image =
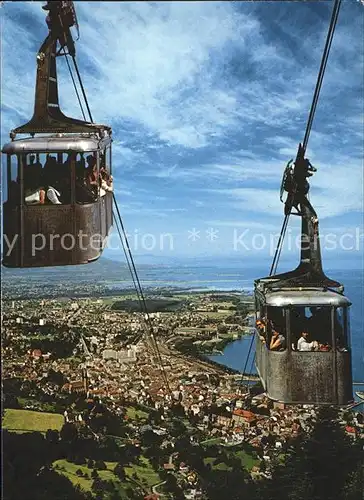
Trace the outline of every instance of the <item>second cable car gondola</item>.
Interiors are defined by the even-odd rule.
[[[64,115],[59,107],[56,58],[60,56],[72,58],[78,75],[74,44],[70,29],[77,24],[73,3],[53,1],[43,7],[50,12],[47,17],[49,32],[38,53],[34,115],[29,122],[11,131],[11,141],[1,149],[6,156],[7,199],[3,206],[3,264],[8,267],[37,267],[88,263],[98,258],[102,252],[112,224],[112,200],[111,154],[112,132],[110,126],[93,124],[91,114],[89,122],[71,118]],[[20,134],[27,134],[26,138],[16,138]]]
[[[336,0],[314,96],[303,144],[299,146],[295,162],[289,162],[284,173],[281,189],[281,202],[284,191],[288,192],[285,204],[285,217],[270,275],[255,281],[256,329],[256,367],[266,393],[271,399],[288,404],[315,404],[346,405],[353,402],[349,314],[350,301],[344,296],[344,285],[327,277],[322,268],[317,215],[307,196],[309,191],[308,179],[316,170],[305,157],[308,140],[325,68],[340,6],[340,0]],[[294,271],[280,274],[275,273],[290,214],[301,216],[301,257],[299,265]]]
[[[299,266],[293,271],[269,276],[255,281],[256,327],[256,366],[264,388],[271,399],[285,403],[329,404],[345,405],[353,401],[350,338],[349,313],[350,302],[343,293],[344,289],[342,284],[327,277],[322,268],[317,215],[307,198],[308,188],[307,176],[311,175],[308,161],[303,156],[301,144],[294,167],[288,174],[291,178],[285,184],[288,194],[286,205],[286,218],[295,206],[297,210],[297,215],[301,215],[301,257]]]

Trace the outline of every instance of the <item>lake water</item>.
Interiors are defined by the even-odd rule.
[[[268,275],[267,268],[256,268],[234,262],[227,259],[226,264],[200,265],[141,266],[137,266],[140,280],[144,289],[150,289],[162,287],[183,288],[191,290],[219,290],[223,291],[238,290],[253,290],[254,279]],[[87,266],[70,266],[71,269],[63,268],[54,268],[34,269],[31,274],[27,269],[11,274],[12,270],[2,268],[5,279],[8,274],[9,279],[18,282],[21,276],[25,277],[28,283],[31,278],[37,281],[43,280],[47,283],[60,281],[64,283],[74,280],[78,282],[92,280],[111,290],[119,289],[132,288],[133,284],[124,265],[117,263],[101,258],[94,266],[91,276]],[[325,269],[327,275],[345,284],[345,293],[352,302],[351,313],[351,326],[353,373],[353,379],[358,382],[364,382],[364,349],[363,270]],[[212,357],[215,361],[239,370],[243,369],[250,340],[244,339],[236,341],[225,348],[223,355]]]
[[[363,313],[363,270],[355,271],[349,270],[345,271],[333,271],[326,273],[345,284],[345,293],[352,303],[351,310],[351,337],[352,349],[353,381],[363,383],[364,381],[364,336]],[[225,347],[223,354],[219,355],[210,356],[210,359],[239,371],[243,371],[251,343],[252,337],[245,337],[231,343]],[[253,344],[245,371],[257,374],[253,361],[255,349]],[[363,386],[354,386],[354,392],[359,390],[364,391]],[[356,401],[359,398],[355,397]]]
[[[240,270],[235,267],[229,267],[223,268],[211,266],[189,267],[165,267],[159,266],[151,269],[141,270],[140,274],[142,285],[148,287],[159,286],[184,287],[192,289],[220,290],[224,291],[245,289],[252,291],[254,279],[267,275],[267,269],[248,269]],[[363,270],[327,270],[327,275],[345,284],[345,293],[352,303],[351,310],[351,339],[352,349],[353,379],[358,382],[364,382],[364,326],[363,317],[364,313],[363,306],[364,297],[363,290]],[[225,365],[239,370],[243,369],[250,340],[242,339],[229,344],[225,349],[223,355],[211,357],[213,360]]]

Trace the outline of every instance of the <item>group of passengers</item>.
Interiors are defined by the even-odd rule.
[[[310,311],[313,313],[309,322],[311,327],[316,323],[317,317],[320,317],[320,334],[314,335],[319,332],[315,328],[308,328],[302,322],[300,332],[298,329],[298,324],[293,321],[291,330],[293,338],[299,339],[292,343],[292,350],[296,350],[301,352],[316,351],[331,351],[332,347],[327,336],[331,336],[330,318],[328,315],[325,322],[324,314],[330,314],[330,311],[324,311]],[[269,345],[269,349],[275,351],[282,351],[286,349],[286,338],[284,334],[284,329],[277,323],[265,317],[256,321],[256,326],[261,340],[265,345],[267,337],[266,332],[268,331],[271,333]],[[337,336],[336,341],[337,349],[341,352],[347,351],[339,333],[339,325],[336,325]],[[316,341],[311,339],[316,337]]]
[[[87,203],[96,201],[99,193],[102,198],[108,192],[113,192],[113,178],[107,171],[105,166],[104,157],[101,158],[99,173],[97,170],[97,161],[95,156],[89,155],[86,159],[86,163],[82,153],[81,155],[81,159],[76,162],[76,198],[78,202]]]
[[[69,204],[71,201],[71,167],[72,153],[69,152],[65,162],[57,161],[56,157],[48,154],[43,168],[41,163],[36,159],[35,155],[30,155],[29,159],[29,163],[24,169],[24,189],[25,203],[33,205],[42,205],[46,203],[55,204]],[[77,202],[86,203],[91,203],[97,200],[99,194],[103,196],[108,192],[113,191],[113,178],[107,171],[105,164],[104,157],[102,157],[101,166],[99,172],[97,170],[97,161],[94,155],[87,156],[87,167],[82,153],[81,159],[76,162],[76,198]],[[19,191],[19,182],[11,182],[9,197],[14,200],[18,199]]]
[[[67,185],[67,178],[63,175],[64,170],[59,164],[54,156],[48,155],[43,168],[41,163],[35,158],[35,155],[30,155],[29,159],[29,163],[24,169],[24,188],[25,202],[28,204],[44,204],[48,202],[52,204],[56,204],[67,203],[67,193],[69,193],[69,185]]]

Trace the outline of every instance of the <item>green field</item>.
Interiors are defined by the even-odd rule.
[[[210,464],[212,468],[212,470],[223,470],[230,471],[233,469],[225,463],[226,462],[220,461],[215,464],[215,463],[217,460],[217,458],[215,457],[208,457],[204,459],[204,461],[205,465]]]
[[[83,490],[88,492],[91,491],[93,480],[91,476],[92,470],[85,465],[78,465],[63,459],[62,460],[58,460],[53,463],[53,469],[58,473],[66,477],[75,485],[79,485]],[[116,462],[105,462],[107,469],[98,471],[99,477],[103,480],[112,481],[118,492],[120,500],[126,500],[128,497],[126,490],[128,487],[132,486],[131,483],[125,481],[121,482],[113,472]],[[85,477],[79,477],[76,473],[77,470],[81,470]]]
[[[36,411],[13,409],[6,409],[3,421],[3,428],[10,431],[21,432],[28,432],[32,431],[45,432],[49,429],[60,430],[62,427],[64,420],[63,416],[59,414],[38,412]]]
[[[252,467],[259,464],[259,460],[242,450],[235,453],[230,453],[227,455],[234,456],[240,459],[242,468],[243,468],[249,471],[253,468]],[[217,462],[216,464],[217,458],[215,457],[206,457],[204,460],[205,465],[210,464],[213,470],[232,470],[224,461]]]
[[[100,299],[104,305],[111,305],[115,302],[122,300],[137,300],[137,295],[135,294],[125,293],[124,295],[114,296],[105,296],[100,298]]]
[[[208,317],[214,319],[222,319],[232,314],[232,311],[227,310],[225,311],[226,310],[218,312],[209,311],[202,313],[204,314]]]
[[[212,303],[219,309],[229,309],[227,308],[234,306],[235,308],[235,304],[231,301],[219,301]]]
[[[149,491],[152,486],[161,482],[161,478],[154,470],[148,459],[140,457],[140,465],[133,465],[124,468],[127,479],[121,482],[113,472],[116,462],[105,462],[107,470],[98,470],[99,477],[103,480],[112,481],[117,490],[121,500],[128,499],[126,488],[135,487],[135,483],[139,485],[145,490]],[[53,469],[58,473],[68,478],[74,485],[79,485],[84,491],[91,492],[93,480],[91,476],[93,470],[84,465],[77,465],[64,459],[53,462]],[[85,477],[81,477],[76,474],[76,470],[81,470]]]
[[[27,409],[26,406],[30,407],[33,411],[40,412],[52,413],[56,413],[55,406],[55,404],[42,402],[34,398],[18,397],[18,402],[21,409]]]
[[[216,438],[210,438],[206,440],[201,442],[200,444],[206,446],[210,446],[220,444],[222,440],[221,439],[220,437]]]
[[[125,467],[124,469],[127,477],[131,478],[135,472],[137,476],[136,482],[137,481],[140,483],[144,483],[150,487],[162,481],[160,477],[154,470],[148,459],[142,456],[140,458],[141,465],[134,465],[131,467]]]
[[[232,457],[240,459],[242,468],[250,471],[254,465],[259,465],[259,460],[256,456],[255,451],[248,449],[242,449],[241,444],[238,448],[234,446],[226,448],[225,449],[227,457]],[[211,464],[212,469],[221,470],[228,470],[228,466],[224,462],[215,464],[216,460],[216,457],[206,457],[204,460],[205,464]],[[207,449],[210,446],[217,445],[221,444],[221,438],[212,438],[200,443]]]
[[[129,407],[127,408],[127,412],[126,414],[129,419],[134,420],[138,418],[140,418],[141,420],[145,419],[144,420],[148,417],[148,413],[145,412],[145,411],[137,409],[134,407]]]
[[[240,450],[236,452],[234,452],[234,455],[240,459],[243,467],[248,470],[250,471],[251,470],[253,466],[259,465],[259,459],[245,451],[246,450]]]

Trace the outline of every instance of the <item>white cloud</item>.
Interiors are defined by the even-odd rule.
[[[327,31],[326,16],[313,5],[284,2],[274,8],[267,2],[171,2],[77,2],[76,6],[82,36],[76,46],[79,65],[95,121],[112,123],[114,130],[114,173],[116,193],[124,203],[124,213],[145,218],[181,219],[187,203],[189,216],[194,210],[204,217],[229,222],[236,216],[255,224],[268,215],[282,218],[283,206],[279,201],[279,188],[285,163],[296,154],[298,142],[302,141]],[[311,181],[311,199],[321,219],[362,211],[363,101],[363,48],[360,42],[360,27],[356,19],[349,19],[355,8],[345,2],[342,6],[308,148],[308,156],[319,169]],[[33,110],[36,52],[47,33],[43,12],[38,2],[7,2],[4,7],[3,35],[2,126],[3,133],[29,119]],[[80,116],[73,90],[64,62],[59,58],[61,104],[67,114]],[[327,23],[331,11],[327,8]]]
[[[242,220],[233,221],[231,220],[211,220],[205,221],[205,224],[212,227],[223,227],[234,228],[253,229],[265,231],[269,231],[276,232],[280,229],[279,224],[274,225],[274,224],[258,222],[247,219],[241,218]]]
[[[311,180],[310,200],[314,207],[320,219],[346,214],[353,211],[363,213],[363,171],[361,163],[351,163],[343,164],[332,163],[328,165],[322,165],[319,170]],[[250,188],[241,187],[230,189],[219,189],[211,190],[211,192],[221,195],[223,206],[230,206],[254,213],[264,213],[270,215],[282,215],[283,210],[282,205],[279,201],[279,184],[276,189]]]
[[[275,76],[283,81],[283,72],[294,63],[283,57],[278,48],[265,41],[258,20],[248,13],[236,12],[233,3],[184,3],[174,2],[158,4],[132,3],[115,3],[108,9],[100,2],[80,2],[77,7],[81,28],[81,38],[77,46],[90,103],[97,121],[110,121],[115,124],[127,119],[158,135],[161,140],[191,148],[201,148],[241,125],[241,119],[248,124],[263,121],[266,125],[289,121],[286,115],[302,108],[302,88],[286,83],[285,95],[267,90],[265,81],[244,83],[223,79],[224,65],[231,50],[239,51],[255,64],[259,64],[262,75],[269,74],[273,68],[283,68]],[[5,82],[4,102],[10,101],[10,95],[19,94],[22,100],[17,104],[23,110],[29,109],[30,93],[33,86],[34,70],[30,71],[23,80],[15,79],[21,54],[12,47],[13,63],[5,63],[10,78]],[[71,83],[66,80],[67,70],[63,68],[61,101],[67,113],[78,112],[76,105],[69,104],[69,98],[73,93]],[[8,41],[18,29],[17,23],[11,21],[5,25],[5,37]],[[87,68],[85,56],[92,65]],[[15,80],[19,81],[19,88],[14,87]],[[33,5],[30,13],[36,13]],[[10,44],[4,48],[10,52]],[[36,14],[41,18],[42,10]]]
[[[211,134],[218,134],[235,123],[236,102],[234,94],[216,84],[213,77],[213,69],[216,63],[212,63],[211,54],[218,60],[223,57],[226,44],[241,42],[257,25],[246,16],[236,16],[232,4],[198,3],[191,4],[175,2],[159,4],[129,3],[115,4],[109,9],[105,9],[103,4],[82,2],[78,7],[80,19],[84,20],[81,31],[81,54],[87,54],[95,67],[95,76],[89,73],[87,87],[91,94],[94,105],[110,121],[129,119],[158,134],[161,139],[170,143],[195,148],[203,146],[207,143]],[[97,34],[97,50],[95,50],[95,31]],[[112,98],[105,100],[105,93]],[[98,91],[101,84],[103,92]]]
[[[114,191],[115,195],[126,196],[132,196],[132,192],[128,190],[117,188],[115,188]]]

